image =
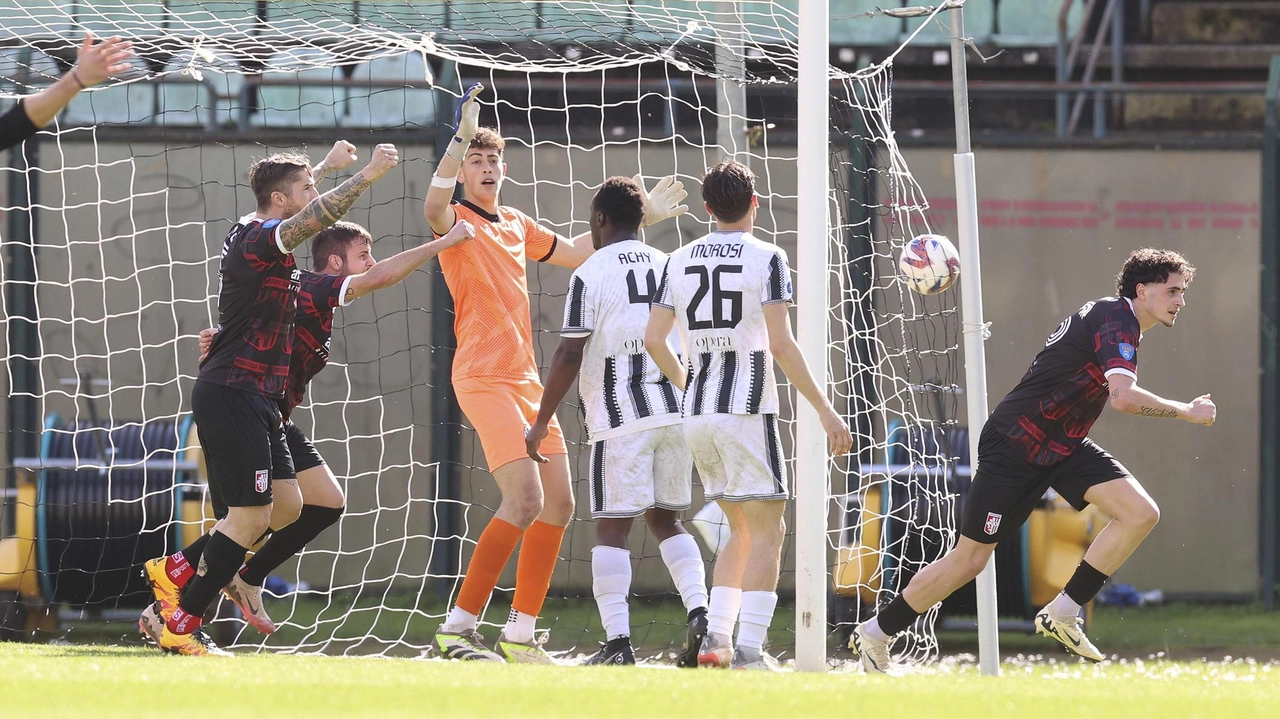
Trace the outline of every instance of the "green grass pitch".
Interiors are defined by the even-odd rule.
[[[1280,709],[1280,665],[1241,660],[1214,663],[1131,660],[1094,666],[1068,660],[1034,663],[1006,663],[1001,678],[980,677],[975,668],[946,662],[903,676],[869,677],[857,673],[775,674],[658,668],[539,667],[390,659],[248,654],[228,659],[198,659],[164,656],[149,648],[45,644],[0,644],[0,705],[6,718],[239,716],[364,717],[735,717],[934,717],[941,718],[1134,717],[1275,717]]]

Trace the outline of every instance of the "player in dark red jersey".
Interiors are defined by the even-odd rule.
[[[474,237],[474,228],[462,220],[442,237],[378,262],[372,257],[372,237],[365,228],[351,222],[339,222],[317,234],[312,243],[313,271],[301,273],[290,368],[280,409],[285,423],[285,434],[303,504],[296,520],[273,533],[233,579],[225,590],[241,609],[247,622],[268,635],[276,630],[262,603],[262,585],[267,575],[340,518],[346,500],[340,484],[305,433],[290,420],[291,411],[303,401],[309,381],[328,364],[334,310],[376,290],[396,285],[415,269],[444,250]],[[200,332],[201,359],[208,351],[218,331],[214,327]]]
[[[204,454],[211,496],[220,519],[212,531],[175,556],[147,561],[145,568],[158,600],[151,610],[166,618],[157,641],[163,651],[190,655],[223,654],[200,629],[201,619],[218,592],[234,579],[249,547],[267,530],[272,518],[273,480],[298,508],[301,503],[279,409],[289,371],[300,272],[291,253],[306,240],[338,221],[369,186],[399,162],[393,145],[377,145],[368,166],[337,187],[318,197],[315,187],[316,177],[354,162],[354,146],[340,141],[315,169],[303,155],[277,154],[255,162],[248,173],[258,210],[234,224],[224,243],[219,274],[219,332],[202,364],[192,395],[192,410]],[[297,508],[280,527],[296,519]],[[200,556],[197,567],[186,558]],[[178,584],[187,584],[179,598]],[[139,621],[145,630],[148,616]]]
[[[875,617],[857,627],[850,642],[868,671],[884,672],[889,666],[889,643],[894,635],[908,628],[916,618],[975,577],[985,567],[998,542],[1017,533],[1047,489],[1052,488],[1078,511],[1093,503],[1113,518],[1092,543],[1064,591],[1036,615],[1036,631],[1060,642],[1071,652],[1094,662],[1104,658],[1083,633],[1079,611],[1142,542],[1160,518],[1156,504],[1125,467],[1085,435],[1108,402],[1118,411],[1141,416],[1181,419],[1206,426],[1214,423],[1217,409],[1207,393],[1187,403],[1165,399],[1137,385],[1137,352],[1142,333],[1158,325],[1172,327],[1185,302],[1184,293],[1196,270],[1178,252],[1144,248],[1131,254],[1116,279],[1117,296],[1090,302],[1059,324],[1018,385],[995,407],[980,436],[976,474],[964,504],[960,541],[948,554],[913,577],[906,588]]]

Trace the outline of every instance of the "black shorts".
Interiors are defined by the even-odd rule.
[[[285,421],[285,433],[287,445],[292,461],[295,472],[302,472],[325,464],[324,460],[317,450],[312,442],[300,428],[290,420]]]
[[[1089,505],[1083,496],[1089,488],[1113,480],[1133,476],[1120,462],[1088,438],[1062,462],[1048,467],[1035,465],[1027,461],[1021,451],[1007,439],[1001,431],[988,422],[980,435],[977,470],[964,501],[961,535],[980,543],[989,544],[1001,541],[1018,532],[1047,490],[1052,488],[1079,512]]]
[[[192,410],[205,460],[209,488],[216,518],[225,517],[227,507],[264,506],[272,503],[271,481],[292,479],[296,476],[286,441],[279,408],[271,398],[218,384],[196,381],[192,395]]]

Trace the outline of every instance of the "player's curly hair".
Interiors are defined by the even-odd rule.
[[[624,230],[634,230],[638,229],[644,217],[646,198],[644,191],[633,179],[621,176],[613,176],[606,179],[595,195],[592,201],[593,210],[603,213],[612,225]]]
[[[505,151],[505,141],[501,135],[494,129],[485,127],[478,128],[467,149],[491,149],[496,151],[500,155]]]
[[[373,240],[369,232],[362,226],[353,222],[345,221],[339,221],[331,226],[322,230],[312,239],[311,246],[314,271],[321,271],[328,265],[330,257],[336,255],[345,262],[347,252],[352,245],[357,243],[371,245]]]
[[[266,210],[270,206],[272,192],[287,192],[289,184],[296,180],[296,173],[302,171],[311,174],[311,164],[307,157],[298,153],[278,153],[256,160],[250,167],[248,175],[250,187],[254,195],[258,210]]]
[[[729,223],[736,222],[746,216],[751,208],[751,201],[755,195],[754,186],[756,177],[749,167],[732,159],[726,159],[709,170],[703,179],[702,188],[702,198],[718,221]]]
[[[1186,282],[1190,282],[1194,277],[1195,269],[1182,255],[1174,251],[1151,248],[1143,248],[1133,252],[1125,262],[1120,272],[1116,277],[1116,286],[1118,295],[1132,299],[1136,297],[1136,288],[1138,284],[1157,284],[1166,282],[1170,274],[1181,274]]]

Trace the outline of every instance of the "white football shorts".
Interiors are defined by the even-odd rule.
[[[789,483],[777,426],[776,414],[741,415],[717,413],[689,416],[684,419],[685,437],[698,470],[707,500],[743,501],[789,499]]]
[[[591,512],[592,519],[636,517],[653,508],[681,511],[691,506],[691,478],[692,460],[683,435],[682,426],[678,423],[598,440],[591,444],[590,474]]]

